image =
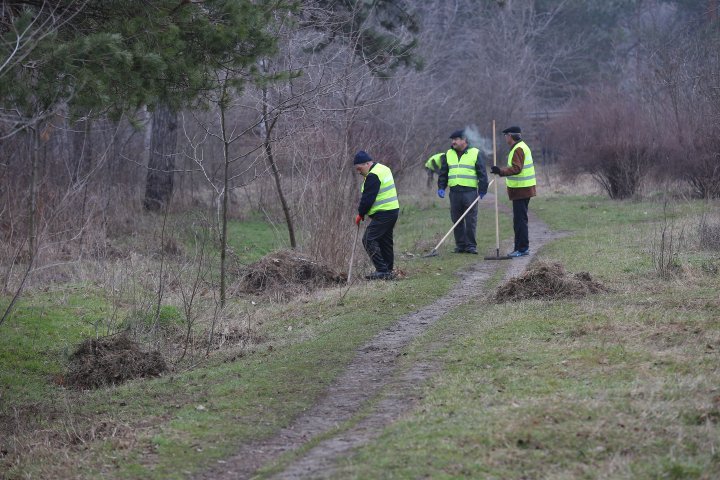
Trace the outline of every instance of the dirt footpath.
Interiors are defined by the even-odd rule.
[[[448,294],[420,310],[401,317],[396,324],[383,331],[358,350],[358,354],[315,406],[296,419],[293,424],[268,439],[240,446],[236,454],[197,478],[202,479],[250,479],[259,468],[270,463],[286,452],[295,450],[320,435],[330,435],[287,466],[285,470],[272,477],[277,479],[324,478],[332,475],[335,462],[350,455],[352,450],[377,437],[385,427],[413,407],[424,382],[438,369],[430,363],[417,363],[404,371],[399,371],[397,360],[405,347],[446,313],[485,292],[485,284],[498,269],[506,269],[505,279],[521,274],[538,250],[546,243],[561,236],[549,231],[547,226],[530,212],[531,255],[506,261],[483,261],[481,257],[468,256],[469,260],[478,260],[459,274],[459,284],[468,288],[453,288]],[[336,434],[331,432],[370,405],[369,411],[353,426]],[[491,209],[494,202],[488,201],[481,205]]]

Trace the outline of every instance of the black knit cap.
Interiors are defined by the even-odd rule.
[[[369,162],[373,161],[372,160],[371,156],[366,152],[362,150],[359,150],[355,155],[353,163],[354,165],[361,164]]]
[[[464,130],[456,130],[451,134],[449,138],[451,139],[458,138],[465,138]]]
[[[522,132],[520,127],[518,126],[511,126],[502,131],[503,134],[521,134]]]

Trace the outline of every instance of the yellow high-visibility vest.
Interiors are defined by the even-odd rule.
[[[531,151],[524,141],[519,141],[513,146],[508,155],[508,167],[512,167],[512,159],[516,149],[521,148],[524,153],[524,164],[521,171],[517,174],[506,177],[506,184],[508,188],[517,188],[528,187],[536,185],[536,178]]]
[[[367,214],[372,215],[377,212],[398,209],[399,203],[392,173],[388,167],[376,162],[371,171],[380,179],[380,188],[373,204]],[[365,182],[363,182],[361,192],[364,191]]]
[[[425,166],[427,168],[433,170],[440,170],[441,164],[441,159],[442,153],[439,153],[432,156],[426,161]]]
[[[479,151],[476,147],[471,147],[466,150],[462,157],[458,159],[457,152],[453,149],[448,150],[446,154],[446,158],[448,166],[448,187],[459,186],[464,186],[478,188],[478,180],[475,168],[475,164],[478,158]]]

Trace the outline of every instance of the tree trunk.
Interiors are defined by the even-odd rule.
[[[39,132],[40,124],[32,130],[30,139],[31,143],[30,155],[31,159],[30,199],[28,217],[28,235],[29,257],[29,263],[34,263],[37,250],[37,190],[39,155],[40,144],[39,140],[40,134]]]
[[[707,13],[708,23],[712,23],[713,22],[717,19],[718,13],[718,0],[708,0],[708,6]]]
[[[297,246],[291,212],[283,191],[281,181],[281,175],[276,165],[272,151],[271,140],[271,133],[277,116],[270,126],[268,126],[267,119],[268,110],[267,97],[267,87],[263,86],[262,91],[263,104],[262,107],[263,118],[261,124],[261,128],[264,134],[263,144],[267,160],[271,168],[280,201],[286,220],[291,248],[296,250]]]
[[[149,157],[144,204],[145,209],[151,211],[160,211],[169,201],[173,191],[173,171],[175,167],[175,160],[178,132],[178,125],[177,112],[166,105],[162,104],[157,106],[153,114],[151,149]]]
[[[225,308],[226,298],[226,263],[227,241],[227,224],[228,208],[229,186],[229,167],[230,163],[229,152],[229,141],[227,137],[225,111],[227,103],[227,90],[223,85],[222,98],[220,104],[221,126],[221,132],[223,143],[223,160],[224,164],[223,177],[222,203],[221,226],[220,272],[220,304],[221,308]]]

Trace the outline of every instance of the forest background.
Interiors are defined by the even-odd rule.
[[[3,53],[0,62],[0,234],[0,287],[5,294],[0,325],[7,321],[25,290],[70,281],[96,281],[109,291],[118,290],[108,265],[122,278],[145,282],[147,313],[159,320],[165,283],[189,270],[217,292],[216,304],[223,309],[234,274],[251,260],[229,246],[228,220],[261,220],[274,224],[274,240],[340,268],[346,263],[358,182],[349,158],[360,148],[392,168],[401,189],[418,190],[425,158],[448,147],[447,133],[464,126],[477,128],[489,148],[490,123],[523,125],[541,168],[563,173],[567,183],[576,175],[590,174],[612,199],[633,198],[651,184],[692,197],[717,198],[720,194],[720,33],[717,0],[517,1],[244,1],[210,0],[204,2],[63,0],[2,2],[0,16]],[[132,258],[156,259],[151,275]],[[164,259],[175,255],[178,272],[169,272]]]

